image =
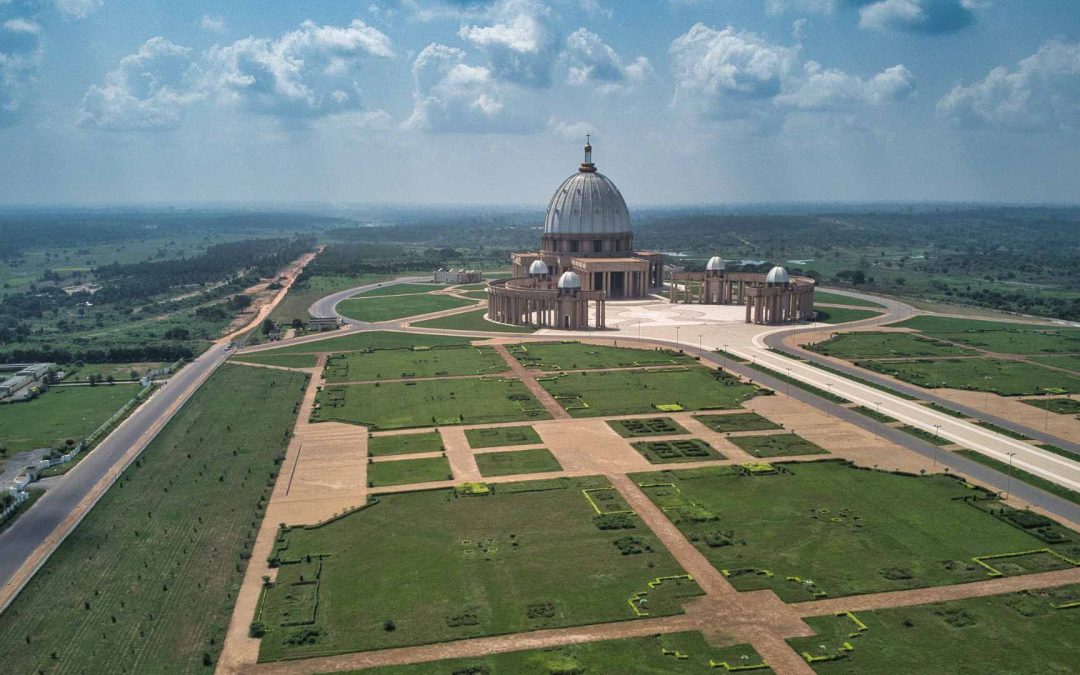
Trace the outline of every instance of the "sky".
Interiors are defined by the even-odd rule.
[[[810,202],[954,201],[959,202],[1080,203],[1080,4],[1075,0],[488,0],[0,0],[0,205],[405,204],[541,205],[581,160],[585,133],[591,133],[597,168],[616,182],[631,206]]]

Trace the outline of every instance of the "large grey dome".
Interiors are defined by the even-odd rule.
[[[766,277],[766,283],[771,284],[786,284],[790,282],[790,278],[788,272],[783,267],[778,265],[773,267],[768,273]]]
[[[591,146],[586,146],[586,162],[582,164],[578,172],[566,179],[554,194],[549,203],[544,226],[544,234],[560,235],[621,234],[630,232],[630,217],[625,201],[618,189],[610,179],[597,172],[591,161]]]

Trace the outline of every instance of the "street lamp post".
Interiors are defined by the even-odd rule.
[[[984,411],[988,411],[988,404],[990,391],[988,382],[992,380],[992,376],[988,376],[984,376],[984,378],[987,382],[987,387],[985,391],[984,404]]]
[[[940,446],[938,443],[935,443],[934,458],[934,466],[935,470],[938,460],[938,454]],[[939,423],[934,425],[935,431],[935,438],[939,438],[939,433],[941,426]]]
[[[787,372],[788,379],[786,383],[787,385],[787,397],[790,398],[791,379],[791,367],[786,368]]]
[[[702,351],[702,339],[703,335],[699,333],[699,352]]]
[[[835,402],[832,399],[832,389],[835,383],[827,383],[828,390],[830,395],[828,400],[826,402],[826,407],[827,417],[831,417],[831,404]]]
[[[680,330],[680,326],[676,326],[676,337],[677,347],[681,349],[681,344],[679,334]]]
[[[1006,501],[1008,499],[1011,489],[1011,481],[1013,469],[1013,458],[1017,452],[1011,452],[1007,453],[1009,457],[1009,467],[1005,497]]]

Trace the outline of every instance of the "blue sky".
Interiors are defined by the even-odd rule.
[[[1080,197],[1080,15],[1076,0],[365,0],[314,1],[0,0],[0,204],[173,204],[251,202],[539,204],[577,164],[584,133],[592,132],[598,168],[617,182],[631,205],[813,201],[939,201],[1078,202]]]

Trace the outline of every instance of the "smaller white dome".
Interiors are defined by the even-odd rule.
[[[725,262],[718,256],[713,256],[708,261],[705,267],[705,270],[710,272],[721,271],[725,271]]]
[[[786,269],[779,265],[773,267],[768,273],[766,277],[766,283],[775,284],[786,284],[790,282],[790,277]]]
[[[557,284],[557,288],[570,290],[581,288],[581,281],[578,275],[572,271],[566,271],[559,277]]]
[[[528,270],[528,274],[533,275],[546,275],[549,271],[548,267],[543,260],[538,259],[532,262]]]

